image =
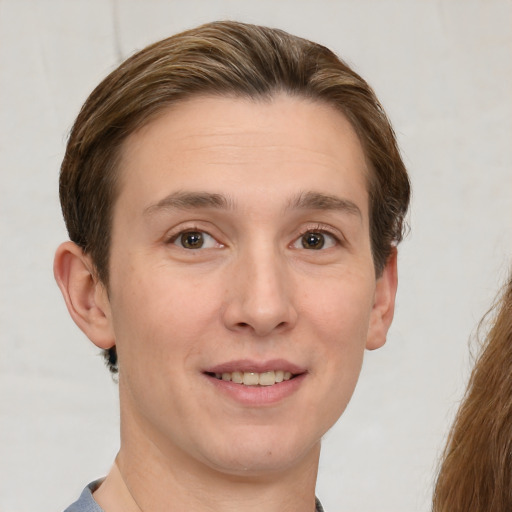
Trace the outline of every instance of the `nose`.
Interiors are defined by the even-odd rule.
[[[263,337],[276,332],[283,332],[292,328],[297,322],[297,312],[294,302],[293,285],[289,270],[279,255],[270,251],[264,251],[260,246],[260,250],[242,254],[233,269],[227,293],[228,299],[223,314],[223,320],[226,326],[230,330],[250,333],[259,337]]]

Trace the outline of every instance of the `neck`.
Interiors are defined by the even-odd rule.
[[[122,446],[115,463],[104,482],[94,494],[96,501],[107,512],[165,512],[188,509],[197,512],[232,511],[259,512],[263,509],[267,512],[313,512],[315,508],[315,487],[320,447],[318,443],[309,455],[289,469],[270,473],[246,475],[226,474],[197,463],[184,464],[180,456],[175,460],[163,457],[161,453],[155,453],[155,447],[147,446],[142,450],[132,451]]]
[[[285,428],[273,428],[271,423],[260,421],[257,415],[248,416],[255,426],[253,430],[242,424],[240,438],[236,439],[237,429],[231,429],[232,442],[225,435],[200,437],[196,430],[190,436],[186,430],[162,429],[157,421],[148,421],[144,415],[133,413],[130,403],[130,394],[124,389],[120,378],[121,410],[121,448],[114,467],[93,496],[105,512],[171,512],[175,510],[192,510],[196,512],[259,512],[263,509],[267,512],[313,512],[315,508],[315,488],[320,450],[320,440],[308,446],[296,442],[297,436],[291,435],[292,443],[288,443]],[[195,429],[195,424],[189,423],[188,428]]]

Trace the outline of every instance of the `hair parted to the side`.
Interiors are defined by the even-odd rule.
[[[433,512],[510,512],[512,508],[512,272],[507,284],[494,306],[484,318],[481,324],[491,315],[491,326],[487,333],[481,352],[473,369],[466,392],[449,435],[441,463],[433,498]]]
[[[116,185],[120,152],[126,138],[174,103],[198,95],[218,95],[258,99],[268,99],[280,92],[326,103],[344,114],[353,126],[361,141],[370,169],[368,188],[370,208],[370,227],[372,251],[377,275],[382,271],[394,245],[402,239],[405,218],[410,196],[410,184],[390,123],[370,86],[331,51],[320,45],[276,29],[227,21],[207,24],[178,34],[149,46],[129,58],[101,82],[85,102],[72,129],[61,169],[60,182],[60,198],[64,217],[70,238],[92,257],[98,278],[108,287],[108,274],[110,233],[113,207],[119,191]],[[109,367],[115,372],[116,356],[114,347],[106,356]]]

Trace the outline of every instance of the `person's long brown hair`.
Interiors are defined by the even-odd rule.
[[[491,317],[491,327],[487,333],[483,347],[472,372],[466,393],[448,438],[433,497],[433,512],[512,512],[512,273],[509,279],[495,305],[484,319]]]

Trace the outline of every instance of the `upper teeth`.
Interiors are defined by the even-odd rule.
[[[278,370],[276,371],[269,371],[261,373],[253,372],[241,372],[237,371],[229,373],[228,372],[220,373],[215,373],[215,377],[222,380],[250,386],[254,386],[258,385],[263,386],[268,386],[288,380],[292,377],[292,373],[288,371]]]

